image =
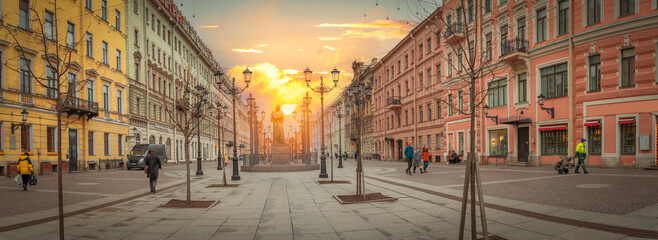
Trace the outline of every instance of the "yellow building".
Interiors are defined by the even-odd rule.
[[[0,173],[6,176],[9,172],[10,164],[15,163],[22,151],[29,151],[37,172],[49,172],[56,168],[47,164],[57,164],[57,135],[61,134],[63,161],[70,164],[70,171],[84,171],[91,164],[98,164],[99,159],[123,159],[128,152],[127,138],[129,131],[126,98],[127,87],[125,73],[125,24],[124,20],[125,0],[89,0],[81,1],[59,0],[17,0],[1,2],[0,56]],[[56,111],[57,88],[48,88],[57,79],[62,79],[59,105],[64,111],[62,115],[62,130],[58,133]],[[23,125],[21,114],[23,110],[28,112],[27,119]],[[63,168],[66,172],[67,164]]]

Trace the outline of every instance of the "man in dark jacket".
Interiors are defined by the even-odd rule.
[[[155,193],[155,189],[159,172],[159,169],[161,169],[161,163],[159,157],[155,154],[155,150],[154,149],[150,149],[148,154],[145,159],[145,163],[146,167],[145,171],[149,179],[150,187],[152,193]]]
[[[408,144],[405,148],[404,151],[404,155],[406,159],[408,164],[408,168],[406,169],[406,173],[410,175],[411,175],[411,168],[414,156],[414,150],[413,152],[412,142],[408,142]]]

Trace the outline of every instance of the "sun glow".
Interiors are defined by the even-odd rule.
[[[286,104],[281,106],[281,110],[282,110],[284,115],[288,115],[292,114],[296,107],[296,105],[294,104]]]

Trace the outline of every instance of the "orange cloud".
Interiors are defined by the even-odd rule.
[[[330,23],[323,23],[314,26],[316,27],[328,27],[351,28],[361,28],[374,29],[397,28],[404,28],[409,25],[403,20],[374,20],[376,21],[365,23],[344,23],[340,24]]]
[[[409,32],[409,30],[403,29],[392,31],[382,30],[378,30],[366,32],[359,29],[353,30],[348,30],[341,33],[341,37],[342,36],[349,38],[373,39],[385,40],[388,39],[395,39],[404,38]]]
[[[327,41],[336,40],[340,40],[343,38],[339,37],[317,37],[318,40]]]
[[[254,53],[261,54],[264,52],[261,50],[250,48],[242,49],[244,48],[233,48],[235,49],[231,49],[231,51],[243,53]]]
[[[333,51],[335,51],[335,48],[327,45],[326,45],[324,46],[323,47],[323,48]]]
[[[258,48],[265,47],[269,46],[269,44],[261,44],[257,45]]]
[[[197,28],[219,28],[219,25],[205,25],[204,26],[200,26]]]

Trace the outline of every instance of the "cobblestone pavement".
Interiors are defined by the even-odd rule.
[[[572,209],[620,215],[631,214],[635,211],[645,208],[658,208],[658,171],[648,171],[641,169],[613,169],[591,168],[589,174],[572,174],[560,175],[549,166],[535,167],[482,165],[481,170],[481,176],[484,187],[483,191],[485,195]],[[406,163],[400,162],[377,162],[365,161],[366,163],[394,168],[396,170],[384,175],[390,177],[461,190],[463,185],[464,165],[448,165],[440,163],[431,163],[427,174],[420,174],[420,170],[412,176],[405,175]]]
[[[457,239],[461,204],[454,198],[461,195],[460,182],[463,178],[463,165],[451,166],[432,165],[429,174],[403,175],[404,162],[365,161],[366,193],[379,192],[398,199],[394,202],[367,203],[347,205],[340,205],[333,196],[355,193],[355,161],[347,161],[344,168],[334,170],[336,180],[349,180],[352,184],[316,184],[318,171],[287,173],[259,173],[241,172],[242,179],[238,188],[205,188],[209,185],[220,181],[219,172],[214,169],[206,170],[204,176],[192,178],[192,199],[220,201],[206,209],[174,209],[158,207],[172,199],[185,199],[183,166],[172,166],[165,177],[170,178],[156,194],[147,193],[146,182],[137,184],[133,191],[85,189],[75,189],[106,195],[94,200],[70,204],[67,213],[79,205],[92,206],[120,198],[127,200],[65,217],[66,239],[360,239]],[[566,180],[569,185],[596,184],[610,184],[614,181],[623,181],[627,178],[645,180],[628,184],[648,185],[657,178],[655,174],[631,169],[591,169],[592,174],[584,176],[558,176],[544,167],[500,167],[482,166],[482,173],[487,203],[546,215],[592,223],[600,227],[568,225],[548,219],[528,217],[497,208],[487,208],[489,232],[510,239],[625,239],[640,239],[632,232],[621,233],[604,227],[611,226],[647,232],[649,236],[658,238],[658,211],[650,206],[622,215],[567,208],[519,199],[527,195],[551,197],[561,191],[541,187],[542,181],[552,182]],[[58,235],[57,221],[46,221],[36,224],[20,226],[12,230],[1,230],[3,226],[21,223],[22,219],[37,219],[51,216],[53,211],[39,211],[0,219],[0,239],[56,239]],[[143,173],[122,171],[96,176],[96,180],[114,175],[120,178],[143,177]],[[508,193],[501,197],[495,187],[504,185],[521,185],[518,189],[513,187],[505,188]],[[627,186],[628,200],[640,196],[633,187]],[[584,185],[584,190],[613,188],[600,185]],[[611,179],[594,183],[580,179],[585,177]],[[427,189],[439,194],[419,191],[418,188]],[[468,223],[465,238],[470,239]],[[86,177],[79,177],[81,182],[87,181]],[[123,180],[115,180],[115,185]],[[634,203],[639,206],[647,203]]]
[[[129,171],[123,170],[97,171],[74,173],[64,173],[63,178],[64,202],[65,206],[92,200],[97,200],[124,193],[141,189],[148,189],[148,181],[143,171],[135,169]],[[57,208],[57,173],[52,174],[37,176],[38,181],[38,185],[29,185],[27,192],[13,182],[13,178],[0,178],[0,206],[11,206],[0,211],[0,218],[21,214],[35,212],[48,209]],[[161,185],[183,177],[185,165],[165,165],[158,180]],[[196,169],[196,164],[191,164],[191,168]]]

